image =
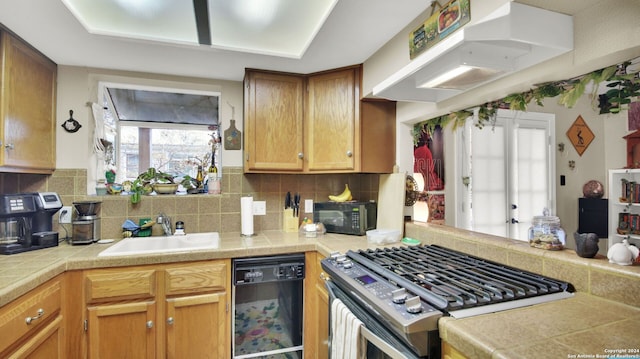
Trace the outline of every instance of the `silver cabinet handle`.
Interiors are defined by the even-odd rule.
[[[346,153],[347,157],[352,157],[353,155],[352,151],[348,150]]]
[[[14,144],[10,143],[11,144],[7,144],[6,143],[5,148],[10,150],[14,149]]]
[[[174,323],[174,319],[173,317],[169,317],[167,320],[167,324],[169,325],[173,325]]]
[[[40,318],[45,314],[44,309],[40,308],[41,309],[38,309],[36,316],[31,317],[27,317],[25,320],[26,324],[29,325],[35,320],[39,319]]]
[[[303,159],[304,157],[304,156],[302,152],[300,152],[299,154],[298,152],[298,157],[299,159]]]
[[[321,272],[320,275],[320,279],[326,281],[330,280],[330,277],[323,272]]]
[[[146,327],[149,329],[153,328],[154,323],[152,322],[154,321],[149,320],[151,321],[147,321],[146,323]]]

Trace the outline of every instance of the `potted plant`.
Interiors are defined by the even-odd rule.
[[[174,178],[172,175],[159,171],[152,167],[147,170],[147,171],[140,174],[132,184],[132,189],[137,189],[133,192],[148,193],[154,191],[159,194],[168,194],[173,193],[177,190],[178,184],[174,183]]]

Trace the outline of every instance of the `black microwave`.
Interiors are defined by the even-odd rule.
[[[377,218],[377,205],[375,201],[369,202],[318,202],[314,203],[313,218],[314,216],[314,223],[322,222],[327,232],[354,235],[365,235],[367,230],[375,229]]]

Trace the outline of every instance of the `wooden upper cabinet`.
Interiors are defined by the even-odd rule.
[[[357,156],[360,137],[356,135],[360,128],[359,117],[360,78],[359,68],[351,68],[343,70],[335,71],[309,76],[306,106],[306,128],[305,145],[307,149],[306,158],[307,156],[306,168],[311,171],[357,170],[354,156]]]
[[[7,172],[42,173],[51,173],[55,168],[56,161],[55,154],[55,122],[57,65],[43,55],[7,31],[0,28],[0,52],[2,60],[0,75],[0,139],[1,143],[0,156],[0,171]]]
[[[245,112],[245,171],[303,171],[303,102],[304,78],[300,76],[248,70],[245,77],[244,100]]]
[[[245,172],[266,173],[353,173],[358,172],[381,173],[391,173],[395,160],[395,102],[383,100],[361,100],[360,90],[361,86],[362,66],[358,65],[308,75],[304,75],[247,70],[245,81]]]

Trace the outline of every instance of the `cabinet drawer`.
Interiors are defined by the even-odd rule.
[[[37,288],[30,293],[17,299],[0,310],[0,347],[0,353],[24,336],[28,334],[34,333],[53,317],[59,315],[61,308],[61,279],[57,278]]]
[[[166,295],[173,295],[189,293],[219,291],[225,291],[227,282],[227,271],[229,267],[225,261],[214,261],[212,262],[171,266],[165,269],[165,277]]]
[[[153,269],[134,268],[130,269],[121,269],[116,268],[112,269],[89,271],[85,274],[86,296],[87,302],[115,300],[118,299],[130,299],[151,298],[155,297],[156,289],[156,271]]]

